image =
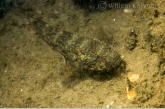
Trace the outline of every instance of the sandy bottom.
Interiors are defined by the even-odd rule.
[[[141,8],[137,9],[133,9],[134,13],[124,13],[122,9],[113,9],[90,13],[73,6],[73,3],[69,0],[57,0],[55,4],[48,8],[48,6],[43,9],[41,5],[36,6],[28,5],[36,9],[36,16],[41,16],[48,24],[52,24],[63,30],[69,31],[76,34],[90,36],[98,30],[100,32],[105,31],[111,38],[113,35],[113,40],[111,44],[116,51],[121,55],[123,60],[126,64],[124,69],[117,74],[113,74],[109,79],[98,80],[93,78],[85,78],[81,80],[78,80],[68,88],[61,82],[68,78],[64,78],[60,73],[66,73],[70,74],[74,70],[64,70],[67,65],[65,58],[51,47],[38,36],[32,26],[30,25],[29,18],[22,13],[17,9],[10,11],[0,22],[0,99],[0,107],[105,107],[150,107],[165,107],[165,54],[165,23],[164,25],[165,17],[165,8],[164,6],[154,9],[147,9]],[[136,44],[133,40],[132,44],[127,40],[132,40],[130,34],[130,30],[134,30],[136,34]],[[54,18],[44,17],[42,16],[49,16],[53,12],[59,16]],[[129,79],[136,73],[136,80],[132,82]],[[133,51],[128,48],[134,44],[135,43]],[[138,1],[131,2],[144,3],[142,0]],[[165,1],[162,0],[162,5],[165,5]],[[28,7],[25,4],[24,8]],[[129,72],[134,72],[128,75]]]

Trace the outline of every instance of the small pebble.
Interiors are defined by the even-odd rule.
[[[123,9],[123,12],[127,14],[130,14],[134,12],[133,9]]]

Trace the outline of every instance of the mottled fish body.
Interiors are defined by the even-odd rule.
[[[121,61],[120,55],[110,47],[103,41],[102,41],[97,38],[85,37],[78,35],[76,35],[66,31],[62,31],[56,28],[43,26],[45,27],[40,27],[42,22],[38,23],[37,23],[36,27],[40,33],[42,38],[50,45],[63,55],[71,64],[74,67],[78,70],[85,70],[95,72],[108,72],[113,68],[117,66]]]

